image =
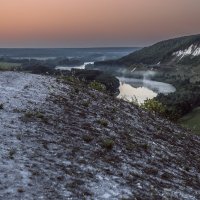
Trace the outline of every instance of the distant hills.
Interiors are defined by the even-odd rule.
[[[151,65],[170,64],[191,65],[200,65],[200,34],[197,35],[187,36],[168,40],[159,42],[151,46],[143,48],[117,60],[112,61],[100,62],[96,63],[96,65],[122,65],[129,66],[133,64],[144,64]]]

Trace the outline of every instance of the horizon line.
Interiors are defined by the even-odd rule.
[[[105,49],[120,48],[142,48],[146,46],[96,46],[80,47],[41,47],[37,46],[39,47],[33,47],[29,46],[27,47],[0,47],[0,49],[96,49],[94,48],[99,49],[107,48]]]

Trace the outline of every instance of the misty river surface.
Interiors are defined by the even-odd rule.
[[[155,73],[153,72],[146,71],[142,72],[144,78],[142,79],[129,78],[121,77],[116,77],[120,80],[120,85],[119,89],[120,93],[117,97],[128,101],[132,101],[136,99],[139,104],[143,103],[146,99],[152,99],[158,95],[159,93],[166,94],[172,93],[176,91],[175,87],[170,84],[151,80],[149,79],[155,75]],[[54,69],[65,70],[70,70],[74,68],[77,69],[85,69],[86,65],[90,64],[94,64],[94,62],[85,62],[83,65],[70,67],[68,66],[58,66]]]
[[[157,96],[159,93],[166,94],[172,93],[176,91],[175,87],[170,84],[166,83],[160,82],[144,79],[126,78],[122,77],[118,77],[118,78],[120,82],[120,88],[119,86],[120,93],[118,97],[118,98],[122,98],[126,100],[131,101],[134,99],[137,99],[138,103],[142,103],[147,99],[151,99]]]

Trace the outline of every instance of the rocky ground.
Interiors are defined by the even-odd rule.
[[[143,199],[188,199],[192,200],[200,199],[200,137],[189,133],[177,126],[152,114],[146,112],[126,102],[88,88],[77,81],[70,80],[65,83],[52,77],[12,72],[0,72],[0,193],[0,199],[46,200],[87,199],[108,200],[123,199]]]

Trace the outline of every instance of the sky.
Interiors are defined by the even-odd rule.
[[[200,0],[1,0],[0,5],[0,47],[38,46],[45,47],[74,47],[111,46],[145,46],[161,40],[186,35],[196,34],[200,33]]]

